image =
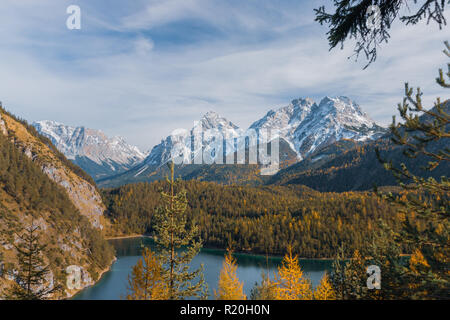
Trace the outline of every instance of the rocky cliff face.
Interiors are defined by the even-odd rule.
[[[347,97],[342,96],[338,97],[324,97],[318,105],[310,98],[293,100],[290,105],[274,110],[269,111],[266,116],[251,125],[252,129],[267,128],[279,129],[281,137],[288,141],[291,147],[298,155],[299,159],[304,158],[315,151],[321,148],[343,139],[349,139],[357,141],[375,140],[385,133],[386,129],[378,125],[363,112],[359,105],[354,102]]]
[[[359,105],[345,96],[331,98],[326,96],[318,104],[309,98],[301,98],[293,100],[289,105],[275,110],[271,110],[262,118],[253,123],[249,128],[258,131],[264,129],[277,130],[281,138],[285,140],[301,159],[318,149],[343,139],[351,139],[356,141],[375,140],[385,133],[385,129],[378,125],[363,112]],[[183,134],[169,136],[158,145],[154,147],[145,161],[145,165],[159,166],[170,159],[172,150],[177,143],[188,144],[195,127]],[[214,112],[210,111],[204,115],[197,124],[203,130],[214,129],[220,132],[224,137],[230,135],[238,137],[247,132]],[[203,148],[207,146],[210,141],[203,141]],[[235,151],[233,147],[228,148]]]
[[[36,285],[35,290],[42,287],[51,288],[58,284],[63,286],[63,290],[47,297],[51,299],[65,298],[94,283],[105,269],[109,267],[114,257],[113,248],[102,238],[101,231],[106,225],[103,215],[104,207],[96,187],[73,171],[73,167],[67,166],[70,162],[59,154],[54,152],[50,146],[45,144],[27,125],[0,109],[0,183],[0,300],[5,294],[7,289],[20,279],[17,246],[24,242],[18,235],[24,234],[27,227],[38,226],[39,244],[45,246],[40,255],[44,264],[50,267],[43,283]],[[66,269],[73,265],[80,276],[80,281],[74,288],[67,285],[68,274]]]
[[[2,127],[9,132],[13,143],[29,157],[32,161],[39,165],[44,173],[52,180],[61,186],[65,189],[69,197],[82,215],[86,216],[95,228],[103,229],[106,220],[104,219],[103,214],[105,207],[98,192],[95,187],[74,173],[62,163],[60,159],[53,153],[49,147],[29,132],[22,124],[6,114],[2,114],[3,125],[0,124],[0,131]]]

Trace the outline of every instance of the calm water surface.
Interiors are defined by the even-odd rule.
[[[92,287],[87,288],[74,297],[74,299],[83,300],[115,300],[123,298],[126,294],[127,290],[127,280],[132,268],[141,257],[142,245],[149,247],[153,247],[153,243],[151,239],[147,238],[130,238],[122,239],[110,240],[116,249],[117,260],[112,266],[109,272],[105,273],[100,281]],[[269,257],[245,254],[234,254],[238,265],[237,274],[240,280],[244,282],[244,290],[248,297],[256,281],[260,283],[261,277],[261,273],[269,271],[271,275],[281,263],[282,258],[276,257]],[[218,279],[224,258],[224,250],[202,249],[201,253],[195,257],[192,263],[192,267],[197,268],[202,262],[204,265],[204,271],[205,279],[208,284],[211,299],[213,296],[213,290],[217,288]],[[314,287],[318,284],[325,271],[329,270],[331,266],[331,261],[323,260],[313,260],[301,259],[300,264],[307,277],[311,278]]]

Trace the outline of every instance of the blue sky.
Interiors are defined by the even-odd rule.
[[[389,123],[403,95],[404,82],[421,87],[425,93],[425,102],[430,103],[436,95],[445,96],[445,92],[437,87],[434,81],[439,67],[445,67],[447,61],[442,53],[443,41],[449,38],[448,27],[440,32],[437,26],[423,23],[408,28],[395,23],[389,44],[382,46],[378,60],[364,71],[364,62],[346,58],[352,54],[353,45],[349,43],[341,50],[329,51],[325,34],[327,30],[314,21],[313,9],[323,4],[330,5],[331,1],[307,0],[126,0],[1,0],[0,5],[0,101],[13,113],[30,121],[48,119],[71,125],[80,125],[101,130],[110,135],[119,135],[146,151],[176,128],[189,128],[207,111],[214,110],[239,126],[246,128],[270,109],[287,105],[293,98],[310,97],[318,101],[324,96],[346,95],[360,104],[364,111],[381,124]],[[71,3],[81,7],[81,30],[67,30],[66,25],[66,9]]]

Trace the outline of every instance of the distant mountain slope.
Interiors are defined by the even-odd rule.
[[[108,138],[103,132],[83,127],[73,127],[52,121],[37,121],[32,124],[39,133],[49,138],[56,147],[69,159],[82,168],[96,180],[102,178],[124,172],[143,160],[147,156],[137,148],[126,143],[123,138],[119,137]]]
[[[252,124],[248,130],[244,130],[216,113],[211,111],[205,114],[191,130],[177,131],[163,140],[153,148],[150,154],[142,163],[123,173],[110,177],[103,178],[98,180],[99,185],[105,187],[117,186],[128,183],[158,180],[164,177],[167,172],[164,164],[172,158],[172,154],[176,154],[181,150],[185,156],[192,154],[193,158],[214,144],[213,139],[204,139],[202,144],[195,150],[190,146],[194,138],[194,133],[198,131],[215,130],[225,137],[242,138],[251,130],[258,132],[268,128],[272,133],[277,131],[280,138],[280,167],[284,168],[332,144],[337,141],[348,140],[364,142],[376,139],[386,132],[385,128],[380,127],[365,114],[358,105],[346,97],[340,97],[332,98],[326,97],[318,104],[309,98],[293,100],[288,106],[269,111],[264,117]],[[192,179],[217,182],[225,184],[237,183],[253,185],[263,183],[269,179],[260,175],[260,167],[255,165],[224,165],[184,164],[177,168],[178,174],[184,179]],[[226,154],[236,153],[239,147],[231,143],[227,142],[224,148]]]
[[[427,165],[428,160],[423,157],[411,159],[403,155],[403,148],[392,143],[389,134],[380,139],[366,144],[350,142],[338,142],[318,151],[302,161],[282,170],[268,180],[267,184],[287,185],[292,184],[305,185],[319,191],[332,191],[367,190],[373,188],[374,184],[378,186],[396,185],[397,183],[391,173],[385,170],[376,157],[375,149],[379,148],[382,158],[392,160],[395,165],[405,163],[410,170],[420,176],[431,176],[438,179],[442,176],[447,176],[450,171],[450,165],[444,162],[430,173],[424,171],[420,168]],[[428,151],[434,151],[445,148],[444,139],[436,143],[429,143]],[[445,106],[447,113],[450,108],[450,101]],[[422,121],[426,121],[428,117],[422,117]]]
[[[81,267],[81,286],[85,287],[93,284],[103,270],[109,266],[114,256],[113,248],[104,240],[99,229],[106,224],[103,214],[104,207],[94,186],[82,178],[82,170],[76,173],[71,170],[73,165],[60,154],[53,153],[52,149],[31,132],[33,129],[0,108],[0,297],[4,289],[15,280],[17,267],[17,252],[14,246],[19,241],[16,233],[21,233],[23,229],[30,226],[32,222],[39,227],[40,243],[47,246],[43,252],[44,263],[50,266],[50,272],[46,279],[46,285],[61,284],[65,286],[66,268],[72,264]],[[67,290],[61,294],[51,298],[64,298],[78,290]]]
[[[250,185],[254,186],[263,184],[270,178],[261,174],[261,169],[258,165],[250,164],[215,164],[209,165],[189,164],[187,165],[176,165],[176,175],[184,180],[194,180],[215,182],[226,185],[236,184],[243,185]],[[97,184],[101,187],[116,187],[130,183],[155,181],[163,179],[170,174],[166,165],[157,166],[144,163],[130,170],[119,175],[99,180]],[[280,168],[284,168],[297,161],[296,154],[285,140],[280,139]]]
[[[265,128],[277,129],[280,130],[280,136],[284,138],[298,154],[299,158],[303,158],[323,147],[343,139],[351,139],[357,141],[364,141],[375,140],[385,133],[386,129],[378,125],[363,112],[359,105],[345,96],[335,97],[336,98],[325,97],[317,104],[309,98],[293,100],[291,104],[285,107],[269,111],[266,116],[252,124],[250,128],[254,129]]]

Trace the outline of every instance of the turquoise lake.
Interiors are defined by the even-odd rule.
[[[147,238],[128,238],[126,239],[120,239],[110,240],[116,250],[116,255],[117,259],[108,272],[104,274],[100,281],[93,286],[85,289],[73,298],[77,300],[118,300],[124,297],[127,292],[127,280],[132,268],[141,257],[142,245],[148,247],[153,247],[153,243],[151,239]],[[234,253],[238,265],[237,274],[241,282],[244,282],[244,290],[248,297],[255,283],[261,281],[261,273],[268,271],[271,275],[276,271],[282,260],[281,257],[268,257],[256,255],[244,254]],[[225,251],[213,249],[202,249],[199,255],[195,257],[192,263],[192,267],[196,269],[202,262],[204,265],[204,275],[210,291],[210,298],[213,298],[213,290],[217,288],[218,279],[224,258]],[[329,270],[331,266],[331,261],[327,260],[319,260],[301,259],[300,264],[307,277],[311,279],[313,286],[317,285],[325,272]]]

